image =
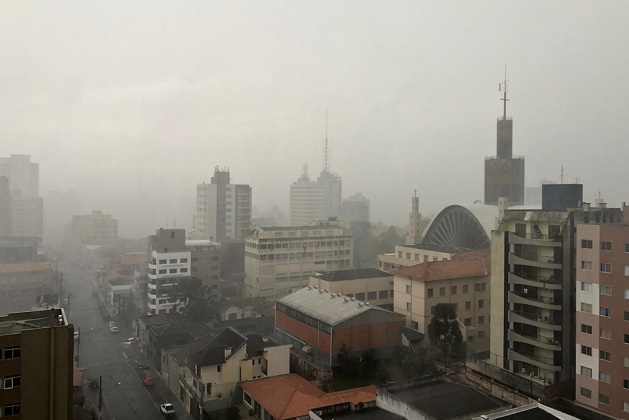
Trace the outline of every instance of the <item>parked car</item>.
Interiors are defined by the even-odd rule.
[[[115,325],[111,326],[110,327],[110,331],[113,333],[118,333],[119,331],[118,327]]]
[[[113,321],[109,321],[109,327],[111,328],[112,326],[116,326],[116,323]]]
[[[145,386],[151,386],[155,385],[155,379],[152,375],[148,374],[143,377],[143,382]]]
[[[74,339],[75,341],[79,340],[79,333],[78,331],[74,331]]]
[[[176,412],[173,405],[170,403],[160,404],[160,411],[163,415],[167,416],[174,415]]]
[[[150,365],[145,363],[142,363],[138,362],[138,370],[146,370],[150,369]]]

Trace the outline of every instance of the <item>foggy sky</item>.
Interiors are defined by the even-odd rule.
[[[514,154],[526,157],[526,185],[537,186],[542,179],[559,180],[563,164],[565,182],[583,182],[586,201],[594,201],[599,192],[612,207],[629,200],[626,187],[629,121],[629,24],[628,2],[532,1],[495,2],[359,1],[222,2],[149,0],[128,2],[74,1],[37,2],[9,1],[0,2],[0,122],[1,156],[29,153],[40,166],[40,189],[46,204],[63,203],[73,214],[99,209],[120,220],[120,235],[140,237],[167,223],[190,228],[196,184],[210,181],[215,165],[230,167],[233,182],[252,185],[254,206],[263,211],[278,203],[288,216],[289,187],[300,175],[305,163],[314,179],[322,169],[326,106],[329,110],[328,131],[331,169],[342,177],[344,198],[360,191],[371,200],[372,221],[405,226],[413,192],[417,188],[422,213],[432,215],[452,203],[470,204],[483,198],[484,158],[496,154],[496,118],[503,113],[497,84],[503,81],[506,63],[509,83],[508,114],[514,118]]]

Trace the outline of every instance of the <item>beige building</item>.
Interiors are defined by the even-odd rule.
[[[355,269],[335,271],[310,276],[309,286],[316,286],[321,290],[326,290],[331,293],[339,293],[349,298],[354,298],[360,301],[369,303],[389,310],[393,310],[393,275],[373,268],[366,269]]]
[[[352,235],[345,232],[343,228],[330,221],[313,221],[310,225],[287,227],[257,227],[245,240],[245,297],[264,297],[268,299],[276,299],[307,286],[311,273],[349,269],[353,267],[353,242]]]
[[[394,253],[384,254],[378,255],[379,265],[379,269],[386,272],[390,272],[403,267],[409,267],[424,262],[450,260],[453,256],[462,251],[461,249],[434,245],[419,244],[417,245],[396,245]]]
[[[58,293],[59,289],[54,285],[53,269],[49,263],[21,262],[22,263],[0,264],[0,312],[5,313],[29,310],[36,307],[47,308],[48,304],[58,306]]]
[[[0,409],[0,418],[66,420],[72,418],[72,380],[74,351],[73,326],[68,324],[65,312],[61,309],[46,310],[14,313],[0,317]]]
[[[89,244],[93,245],[104,244],[118,239],[118,221],[112,218],[111,215],[104,214],[100,211],[94,211],[88,215],[74,215],[72,220],[71,229],[71,235],[83,244]]]
[[[458,318],[461,322],[464,340],[474,344],[477,350],[489,348],[490,282],[490,254],[482,251],[470,251],[453,256],[453,260],[431,261],[393,271],[394,279],[394,311],[406,315],[406,326],[425,334],[431,321],[434,308],[439,303],[456,304]]]

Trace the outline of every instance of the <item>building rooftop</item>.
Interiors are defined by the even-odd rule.
[[[340,281],[349,280],[364,279],[388,277],[392,277],[392,274],[384,272],[374,268],[366,268],[362,269],[353,269],[334,271],[327,272],[317,275],[312,276],[312,277],[328,281]]]
[[[242,383],[242,388],[276,419],[291,419],[307,415],[309,410],[347,403],[358,404],[376,401],[376,387],[373,385],[365,387],[346,390],[327,394],[297,374],[288,374],[279,376],[249,381]]]
[[[247,338],[239,333],[231,327],[227,327],[222,331],[200,351],[189,356],[187,364],[190,369],[194,371],[194,366],[208,366],[222,364],[239,348],[247,342]]]
[[[534,403],[489,414],[477,417],[474,419],[492,420],[499,419],[522,420],[555,420],[559,419],[568,420],[576,420],[577,418],[560,411],[537,402]]]
[[[380,408],[374,407],[357,411],[337,412],[318,416],[323,420],[392,420],[404,420],[405,418],[399,415],[387,411]]]
[[[421,385],[417,385],[395,390],[389,390],[388,392],[413,407],[433,418],[438,419],[443,419],[466,418],[471,414],[493,411],[503,406],[493,399],[473,388],[465,385],[442,381]],[[447,402],[457,402],[455,404]]]
[[[338,225],[334,224],[329,225],[313,225],[291,226],[269,226],[259,227],[255,228],[265,231],[281,231],[302,230],[310,230],[333,229],[342,229],[342,227]]]
[[[479,277],[487,276],[491,270],[490,254],[488,252],[476,251],[469,253],[460,254],[451,260],[435,261],[431,261],[422,263],[408,267],[404,267],[391,272],[396,275],[404,276],[423,281],[432,281],[461,278]]]
[[[18,334],[25,330],[44,328],[49,328],[59,326],[64,326],[68,325],[64,310],[57,308],[50,309],[24,312],[19,312],[13,313],[0,317],[0,335]]]
[[[48,263],[24,262],[22,263],[16,263],[0,264],[0,273],[14,273],[35,272],[40,271],[38,272],[52,271],[52,266]]]
[[[412,244],[410,245],[397,245],[400,247],[410,248],[422,250],[427,250],[445,253],[455,254],[460,252],[465,249],[459,248],[446,246],[431,244]]]
[[[381,311],[395,315],[393,312],[355,300],[349,298],[338,293],[330,293],[315,287],[308,286],[280,299],[278,302],[315,318],[330,325],[337,325],[355,316],[368,311]]]

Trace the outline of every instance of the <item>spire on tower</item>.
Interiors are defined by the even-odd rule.
[[[324,156],[324,160],[323,171],[328,173],[329,169],[329,157],[328,136],[328,109],[326,106],[326,114],[325,131],[325,135]]]
[[[505,120],[507,119],[506,108],[506,104],[509,99],[507,99],[508,86],[507,82],[506,65],[505,66],[505,78],[504,83],[500,83],[499,86],[499,91],[503,91],[503,98],[500,100],[503,101],[503,119]]]

